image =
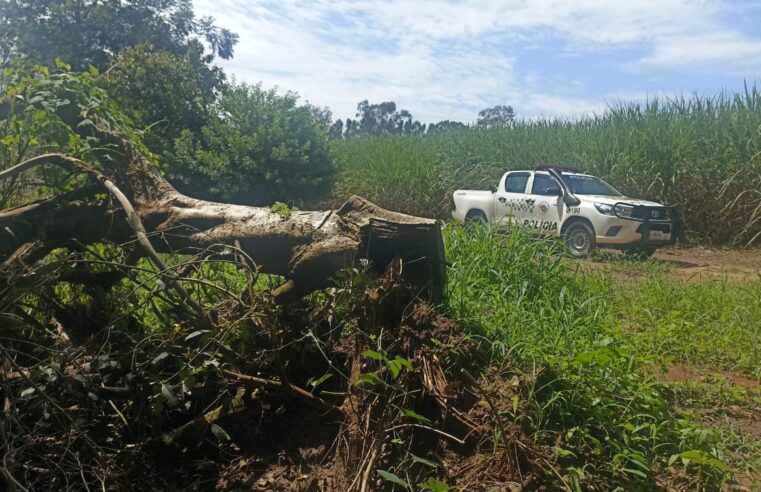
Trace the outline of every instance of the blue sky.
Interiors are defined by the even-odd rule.
[[[310,0],[302,1],[193,0],[197,15],[215,17],[217,24],[240,34],[233,60],[220,62],[238,80],[294,91],[313,104],[330,107],[336,118],[354,117],[357,102],[364,99],[376,102],[392,100],[423,122],[451,119],[467,122],[475,120],[478,110],[497,104],[512,104],[519,116],[571,118],[604,110],[608,104],[656,96],[667,97],[694,93],[713,95],[723,90],[736,91],[761,78],[761,0],[478,0],[456,1],[432,0]]]

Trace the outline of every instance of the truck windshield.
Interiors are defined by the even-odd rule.
[[[563,178],[572,192],[573,194],[588,195],[621,196],[621,193],[599,178],[592,176],[569,174],[562,174]]]

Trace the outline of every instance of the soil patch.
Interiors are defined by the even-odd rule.
[[[724,378],[733,386],[739,387],[752,390],[757,390],[761,391],[761,383],[749,376],[729,371],[719,370],[681,364],[677,364],[669,367],[663,376],[668,381],[677,382],[696,381],[703,382],[715,380],[718,376]]]
[[[690,248],[670,248],[659,250],[653,256],[653,261],[661,262],[673,267],[671,271],[678,279],[694,281],[718,279],[724,279],[734,282],[752,281],[761,279],[761,249],[727,250],[721,250],[698,247]]]
[[[761,248],[725,250],[698,247],[677,248],[671,247],[660,249],[648,260],[627,262],[613,261],[621,258],[622,254],[614,251],[603,251],[593,259],[580,261],[582,268],[592,271],[600,271],[610,274],[615,281],[630,281],[648,276],[649,270],[645,267],[648,261],[662,266],[674,277],[683,281],[725,280],[731,282],[745,282],[761,279]]]

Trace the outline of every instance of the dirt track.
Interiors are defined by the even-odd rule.
[[[757,280],[761,280],[761,249],[729,250],[711,249],[700,247],[689,247],[687,248],[665,248],[657,251],[649,261],[662,266],[678,279],[686,281],[720,280],[725,279],[731,282],[739,282]],[[612,252],[601,252],[599,258],[583,261],[584,267],[592,270],[607,271],[616,279],[630,279],[646,272],[643,268],[638,268],[636,263],[626,263],[609,260],[620,257],[620,253]]]
[[[679,277],[688,280],[705,280],[715,278],[726,278],[731,281],[748,281],[761,279],[761,249],[733,250],[720,250],[695,247],[680,249],[671,248],[658,251],[654,256],[654,260],[663,262],[673,267],[672,272]]]

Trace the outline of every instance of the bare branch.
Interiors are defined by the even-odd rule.
[[[112,195],[120,204],[126,214],[128,222],[133,230],[141,247],[159,270],[165,272],[169,272],[172,286],[184,302],[193,308],[203,321],[209,324],[208,316],[200,305],[195,301],[172,273],[151,244],[141,220],[128,198],[124,194],[115,184],[101,173],[79,159],[61,154],[45,154],[24,161],[0,173],[0,181],[45,163],[52,163],[58,165],[67,165],[96,178]]]

